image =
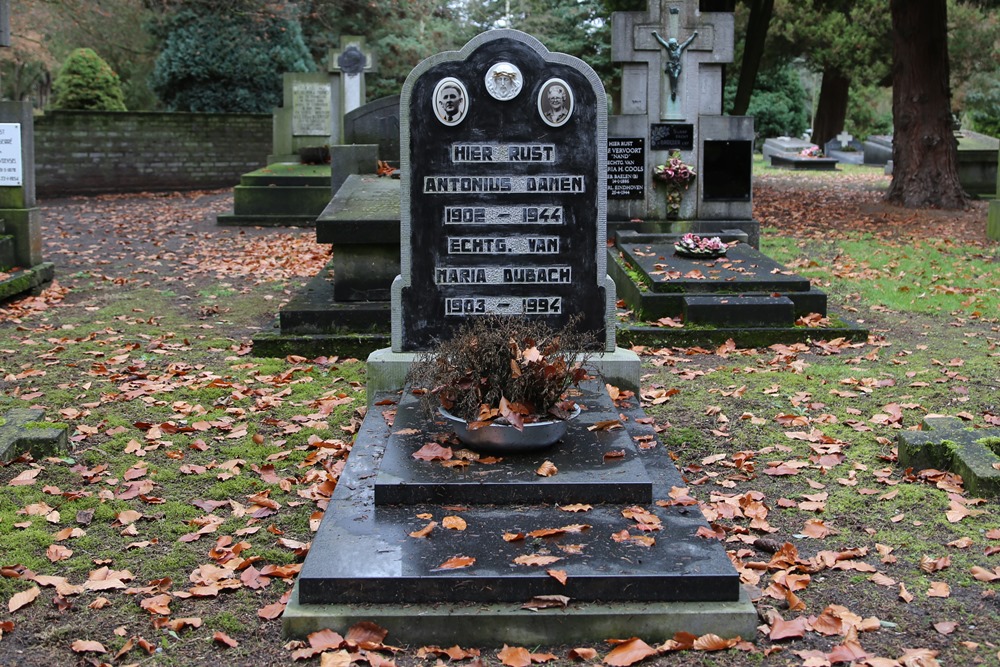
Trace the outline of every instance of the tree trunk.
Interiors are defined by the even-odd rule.
[[[889,202],[912,208],[937,207],[948,209],[964,208],[969,200],[959,183],[957,167],[957,144],[952,130],[947,43],[947,13],[946,0],[890,0],[893,30],[893,178],[886,197]]]
[[[752,0],[749,19],[737,90],[730,115],[741,116],[746,114],[750,101],[761,58],[764,50],[765,41],[773,11],[774,0]]]
[[[823,74],[811,140],[815,144],[819,146],[821,150],[825,148],[825,144],[843,130],[846,115],[850,83],[850,79],[839,71],[831,69],[826,69]]]

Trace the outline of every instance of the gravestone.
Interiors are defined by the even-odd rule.
[[[757,246],[759,225],[752,219],[751,167],[754,135],[752,118],[722,116],[722,67],[733,59],[733,16],[731,11],[700,10],[698,0],[649,0],[646,12],[614,12],[612,19],[612,61],[622,63],[620,113],[609,119],[609,233],[622,229],[705,233],[736,228],[746,231],[751,243]],[[699,175],[682,200],[677,223],[664,221],[669,217],[665,190],[653,179],[653,167],[666,162],[675,150]]]
[[[268,165],[282,162],[298,162],[300,148],[327,145],[331,134],[331,76],[325,73],[284,73],[283,78],[283,106],[273,111],[273,152],[267,159]]]
[[[862,143],[864,156],[863,163],[867,165],[874,165],[883,166],[892,160],[892,135],[871,135]]]
[[[378,159],[397,166],[400,159],[400,97],[396,95],[377,99],[345,114],[343,122],[345,144],[378,145]]]
[[[33,116],[30,101],[1,101],[0,106],[0,301],[38,288],[51,281],[54,275],[54,265],[42,259],[41,212],[37,205],[35,190]]]
[[[810,141],[792,137],[783,136],[779,137],[766,139],[763,145],[762,152],[765,160],[768,164],[773,166],[772,157],[776,155],[783,157],[794,157],[800,155],[801,152],[815,146]]]
[[[609,352],[614,350],[614,288],[606,271],[606,98],[597,74],[567,55],[550,54],[521,32],[493,39],[461,58],[455,53],[440,54],[421,63],[408,78],[400,101],[405,120],[401,129],[401,271],[393,286],[393,351],[406,352],[426,349],[434,339],[445,337],[466,318],[495,314],[532,316],[558,328],[579,314],[582,329],[598,332]]]
[[[374,57],[365,47],[365,37],[343,35],[340,39],[339,49],[330,49],[327,70],[336,78],[332,90],[332,107],[335,111],[330,141],[331,146],[343,144],[343,116],[364,104],[366,95],[365,73],[375,71]]]
[[[405,359],[464,320],[489,313],[524,314],[560,325],[571,310],[583,313],[585,326],[605,335],[605,347],[614,346],[613,321],[606,315],[615,292],[602,266],[606,100],[597,75],[582,61],[549,51],[534,38],[514,30],[497,30],[475,37],[461,51],[438,54],[416,66],[402,92],[401,274],[393,284],[393,349],[368,357],[369,407],[283,616],[285,633],[299,637],[321,628],[345,628],[362,618],[386,628],[395,641],[499,646],[596,640],[627,633],[666,637],[680,630],[734,636],[752,634],[757,618],[721,542],[697,537],[705,519],[681,507],[667,507],[671,487],[684,483],[638,408],[627,400],[613,403],[601,377],[582,383],[578,399],[586,408],[554,448],[471,462],[469,469],[418,460],[412,455],[430,439],[447,443],[452,426],[427,414],[410,388],[378,386],[389,354]],[[587,527],[571,537],[579,553],[562,558],[568,577],[564,586],[541,568],[518,565],[538,549],[557,548],[560,539],[504,541],[504,533],[533,532],[566,520],[558,505],[588,503]],[[662,520],[664,539],[643,544],[606,538],[622,530],[623,509],[638,503]],[[413,537],[428,515],[444,518],[446,512],[463,517],[467,531],[436,531],[430,540]],[[531,614],[521,605],[536,595],[569,595],[574,604],[554,614]],[[559,473],[545,478],[535,472],[550,457]],[[620,419],[623,429],[603,430],[597,423]],[[454,569],[446,564],[461,553],[464,566]]]
[[[851,135],[845,131],[843,131],[824,145],[824,154],[829,157],[834,158],[840,163],[849,164],[862,164],[864,160],[863,145]]]

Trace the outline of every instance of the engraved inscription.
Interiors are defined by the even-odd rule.
[[[522,237],[447,237],[447,249],[449,254],[481,254],[485,255],[502,254],[558,254],[560,250],[560,236],[526,236]]]
[[[572,268],[568,266],[544,266],[540,267],[524,266],[522,267],[436,267],[435,272],[435,283],[439,285],[486,285],[509,284],[572,284]]]
[[[551,144],[472,144],[456,143],[451,146],[451,160],[455,163],[479,162],[483,163],[524,162],[538,162],[549,163],[555,161],[555,146]]]
[[[553,225],[561,225],[564,221],[564,212],[562,206],[526,206],[520,207],[512,206],[508,207],[492,206],[449,206],[444,208],[445,224],[494,225],[538,224]]]
[[[499,297],[471,296],[469,297],[450,297],[445,299],[445,314],[449,316],[462,316],[495,314],[510,315],[528,314],[545,315],[562,314],[562,297],[554,296],[515,297]]]
[[[562,193],[580,194],[586,192],[585,177],[577,175],[525,176],[503,175],[499,176],[426,176],[424,182],[423,193],[430,194],[509,193],[513,194]]]

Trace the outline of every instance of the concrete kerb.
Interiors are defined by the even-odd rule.
[[[418,353],[406,352],[398,353],[389,348],[384,348],[372,352],[367,358],[367,396],[369,405],[378,392],[397,391],[403,388],[409,368]],[[619,347],[612,352],[599,353],[590,357],[588,367],[599,373],[605,381],[620,388],[638,392],[640,383],[641,361],[636,353]]]
[[[565,608],[532,611],[510,604],[466,604],[304,605],[299,603],[297,583],[283,615],[283,633],[289,637],[304,637],[313,632],[329,628],[342,633],[358,622],[371,621],[389,631],[389,639],[394,643],[421,645],[431,636],[441,645],[461,644],[488,647],[506,644],[523,646],[599,642],[611,637],[644,637],[648,641],[667,640],[680,631],[701,635],[710,632],[727,638],[740,637],[749,639],[755,635],[758,617],[745,589],[741,589],[739,601],[733,602],[612,603],[571,603]]]

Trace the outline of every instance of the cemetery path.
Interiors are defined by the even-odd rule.
[[[850,232],[870,233],[887,242],[906,243],[918,238],[950,239],[957,243],[984,245],[990,244],[985,235],[988,200],[973,200],[965,211],[951,211],[928,209],[907,209],[885,203],[882,199],[890,180],[875,168],[845,173],[821,172],[789,172],[781,170],[766,169],[754,176],[754,216],[765,227],[773,227],[783,234],[799,238],[835,238],[839,233]]]
[[[310,229],[218,228],[213,215],[232,210],[231,192],[223,191],[115,195],[42,201],[44,257],[56,264],[58,286],[0,307],[0,387],[7,405],[40,404],[70,426],[74,457],[0,466],[0,550],[0,665],[96,664],[100,660],[133,660],[140,664],[219,665],[344,664],[359,654],[333,650],[301,662],[281,634],[280,621],[270,619],[288,585],[250,568],[239,587],[199,599],[163,592],[179,592],[246,543],[261,567],[301,560],[291,552],[310,539],[321,469],[336,472],[345,450],[297,432],[325,418],[320,437],[348,438],[365,395],[359,363],[252,359],[240,342],[269,322],[294,286],[321,271],[330,255]],[[1000,347],[995,320],[973,324],[956,316],[889,312],[874,307],[864,313],[877,337],[868,343],[782,346],[764,350],[650,350],[643,358],[643,402],[704,511],[716,512],[748,579],[760,574],[758,610],[766,629],[732,650],[652,653],[635,643],[624,651],[594,640],[589,663],[732,667],[843,664],[867,652],[869,665],[917,665],[956,664],[999,665],[1000,543],[996,501],[974,498],[945,473],[912,473],[894,461],[894,429],[915,427],[927,413],[957,414],[979,429],[999,426],[996,364]],[[983,237],[985,202],[961,212],[913,211],[883,206],[878,198],[886,180],[878,174],[820,176],[765,173],[758,180],[754,214],[765,225],[793,238],[825,238],[860,229],[900,246],[917,238],[945,238],[993,249]],[[99,562],[134,570],[135,583],[76,592]],[[446,653],[411,645],[397,654],[372,652],[370,664],[422,667]],[[568,645],[524,648],[518,656],[483,648],[481,661],[455,664],[511,665],[534,650],[540,662],[548,651],[569,665]],[[173,432],[183,418],[195,423],[206,409],[210,414],[194,433]],[[198,528],[213,511],[230,523]],[[252,504],[265,521],[248,523],[245,505]],[[28,565],[46,578],[36,584],[25,575]],[[147,481],[155,495],[136,495]],[[654,646],[668,637],[643,637]]]

